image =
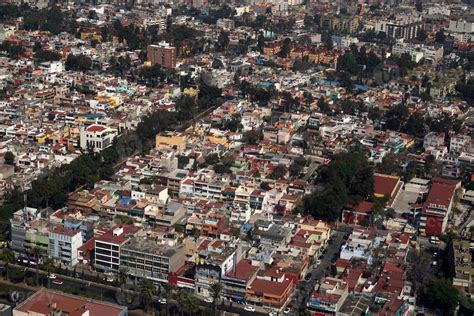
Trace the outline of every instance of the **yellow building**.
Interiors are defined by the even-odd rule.
[[[160,134],[156,136],[156,149],[165,149],[174,148],[180,152],[180,153],[184,151],[186,147],[187,136],[179,134],[170,132],[165,134],[160,135]]]

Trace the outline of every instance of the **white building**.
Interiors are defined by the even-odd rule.
[[[117,131],[111,128],[100,125],[95,124],[90,126],[85,129],[81,130],[80,137],[80,145],[81,149],[86,150],[92,149],[95,152],[100,152],[104,149],[112,145],[113,140],[117,137]]]
[[[232,208],[231,216],[230,221],[234,223],[238,223],[243,224],[249,221],[250,220],[251,212],[250,205],[248,204],[235,204]]]
[[[472,141],[470,136],[466,135],[453,135],[450,140],[450,152],[459,153],[464,152],[468,152],[472,151],[471,146]]]
[[[457,20],[450,20],[448,30],[449,32],[466,33],[474,33],[474,21],[467,21],[463,19],[459,19]]]
[[[70,265],[74,265],[78,263],[78,248],[82,245],[83,241],[82,235],[80,230],[74,230],[62,227],[63,226],[55,226],[49,229],[49,237],[48,256],[63,263]]]

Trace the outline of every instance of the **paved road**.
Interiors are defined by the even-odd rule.
[[[293,315],[297,315],[299,311],[306,309],[306,304],[317,282],[323,277],[330,273],[331,261],[335,255],[337,255],[340,251],[341,245],[345,242],[344,238],[345,232],[339,231],[335,231],[331,241],[327,248],[327,251],[320,260],[321,260],[321,264],[312,269],[311,273],[311,277],[308,281],[304,281],[300,282],[297,286],[297,294],[295,298],[295,304],[292,311]]]

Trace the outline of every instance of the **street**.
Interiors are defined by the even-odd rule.
[[[297,286],[297,291],[295,291],[295,304],[292,311],[293,315],[297,315],[299,311],[306,309],[306,304],[316,284],[320,279],[328,274],[327,269],[330,269],[332,262],[333,257],[339,253],[341,246],[345,241],[344,238],[345,232],[339,231],[335,231],[333,235],[332,239],[330,243],[327,247],[327,252],[320,258],[321,264],[311,270],[311,277],[308,281],[302,280]]]

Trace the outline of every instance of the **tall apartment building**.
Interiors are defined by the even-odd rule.
[[[149,45],[147,48],[147,58],[149,62],[153,65],[160,65],[165,68],[175,68],[176,66],[177,52],[176,48],[171,46],[167,43],[163,41],[156,45]]]
[[[32,252],[33,248],[40,248],[42,255],[47,255],[49,243],[47,221],[41,218],[41,212],[35,208],[26,207],[15,212],[10,220],[10,226],[11,230],[10,239],[10,248],[20,254],[29,256]]]
[[[383,20],[376,22],[375,27],[375,33],[383,32],[390,38],[398,39],[402,38],[408,40],[415,38],[420,30],[422,29],[422,22],[421,17],[398,17],[393,20]]]
[[[154,238],[149,238],[145,236],[136,235],[135,237],[130,239],[127,243],[122,246],[120,252],[120,258],[121,266],[126,266],[130,274],[140,278],[145,278],[157,282],[161,282],[168,283],[168,278],[169,274],[175,272],[185,264],[185,250],[183,245],[175,245],[173,242],[169,243],[163,240],[158,241]]]
[[[139,228],[127,225],[118,225],[111,228],[111,229],[95,239],[95,266],[100,269],[107,271],[118,271],[121,265],[120,256],[121,247],[131,239],[134,234],[138,232]]]
[[[82,235],[80,231],[71,229],[65,228],[61,226],[54,226],[49,229],[49,242],[48,253],[49,257],[62,262],[63,263],[71,265],[74,265],[78,263],[78,249],[83,243],[82,239]]]

